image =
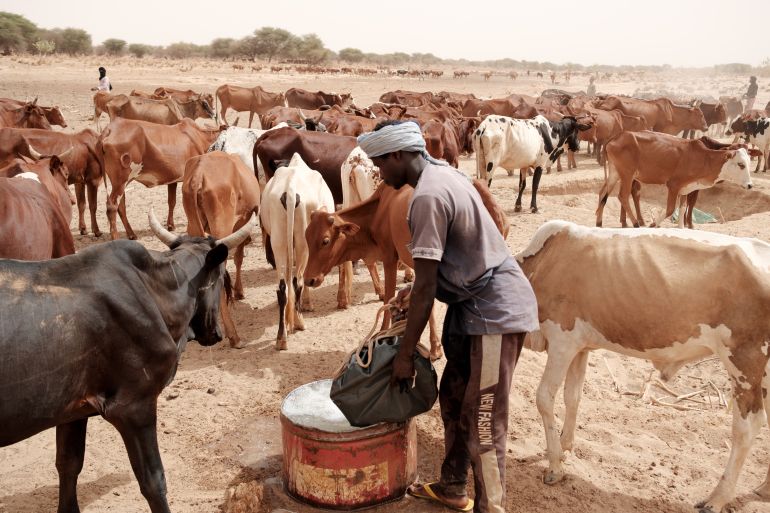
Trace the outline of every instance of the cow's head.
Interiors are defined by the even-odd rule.
[[[742,148],[735,150],[729,150],[725,152],[724,162],[721,168],[717,181],[729,181],[747,189],[752,189],[752,183],[750,173],[750,160],[748,152]]]
[[[730,126],[725,133],[728,137],[734,134],[738,135],[746,133],[747,129],[747,125],[748,121],[744,116],[739,116]]]
[[[312,287],[317,287],[321,285],[326,275],[336,266],[343,262],[343,255],[348,246],[347,238],[357,233],[361,227],[353,223],[344,222],[337,216],[322,210],[312,212],[305,234],[309,252],[308,263],[303,275],[305,285]]]
[[[159,240],[168,246],[171,252],[166,254],[170,270],[169,283],[173,281],[176,286],[181,285],[180,281],[186,280],[187,292],[176,300],[189,302],[193,300],[192,304],[177,304],[167,305],[166,316],[173,316],[176,311],[178,318],[166,318],[168,326],[178,326],[180,331],[172,334],[181,338],[186,328],[186,337],[183,341],[195,339],[203,346],[210,346],[222,340],[222,334],[219,323],[221,294],[224,287],[226,299],[230,298],[229,278],[226,274],[225,264],[229,250],[233,250],[249,237],[257,222],[256,216],[234,233],[218,241],[210,237],[178,236],[163,228],[152,210],[148,215],[150,227]]]
[[[57,125],[65,128],[68,126],[65,120],[61,111],[57,105],[53,107],[43,107],[46,118],[51,125]]]
[[[339,97],[339,105],[344,108],[346,108],[350,106],[350,105],[354,103],[354,101],[351,93],[345,93],[338,95]]]
[[[36,105],[37,99],[32,102],[29,102],[16,110],[19,116],[17,119],[16,126],[22,128],[37,128],[50,130],[51,126],[42,107]]]
[[[687,127],[691,129],[704,131],[708,130],[708,125],[706,121],[702,110],[698,107],[692,107],[687,109],[687,122],[686,120]]]

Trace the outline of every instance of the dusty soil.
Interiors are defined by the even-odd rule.
[[[369,331],[378,303],[365,274],[355,277],[353,307],[336,311],[336,276],[332,276],[312,294],[316,310],[306,315],[307,330],[291,336],[287,352],[273,349],[277,329],[276,278],[258,244],[248,248],[244,265],[246,298],[233,307],[240,336],[249,343],[245,349],[233,350],[223,344],[207,349],[191,343],[182,358],[178,374],[159,399],[159,443],[165,466],[171,509],[178,513],[214,512],[224,510],[226,490],[253,481],[264,513],[283,508],[295,512],[318,511],[290,500],[280,487],[281,451],[279,415],[281,398],[298,385],[330,376],[345,354]],[[510,512],[687,512],[716,485],[727,461],[731,414],[711,392],[709,404],[688,403],[697,410],[676,411],[622,392],[637,392],[652,369],[649,363],[600,352],[591,355],[573,453],[567,459],[568,478],[551,488],[542,484],[545,441],[534,398],[546,355],[526,350],[516,370],[511,398],[506,510]],[[71,131],[91,126],[91,92],[99,63],[107,67],[117,93],[166,85],[212,91],[221,83],[260,84],[272,91],[295,87],[353,92],[358,105],[367,105],[388,89],[471,91],[479,95],[499,95],[515,92],[534,94],[552,85],[545,80],[496,78],[486,82],[476,74],[465,80],[335,77],[233,71],[229,64],[194,62],[191,70],[160,62],[139,65],[131,61],[78,60],[37,62],[1,58],[0,97],[39,98],[40,104],[62,106]],[[538,214],[512,212],[517,179],[499,170],[492,189],[514,223],[507,243],[513,253],[523,248],[540,223],[556,217],[592,226],[602,171],[596,162],[581,152],[577,171],[551,172],[541,182]],[[90,421],[85,464],[80,480],[79,495],[83,512],[147,512],[117,432],[99,417]],[[0,513],[36,513],[56,510],[57,480],[53,429],[0,451]],[[726,185],[702,195],[698,206],[725,221],[701,227],[706,230],[770,239],[770,182],[761,174],[750,192]],[[743,92],[745,77],[686,77],[673,75],[646,78],[644,82],[599,82],[599,91],[631,92],[638,87],[718,94]],[[770,512],[770,507],[750,491],[764,479],[769,459],[767,430],[761,431],[738,483],[736,503],[743,512]],[[425,479],[436,477],[444,446],[438,406],[418,419],[419,475]],[[166,188],[147,189],[136,183],[128,187],[128,212],[141,242],[154,249],[162,248],[146,227],[146,211],[154,205],[159,214],[166,212]],[[698,389],[711,379],[723,391],[729,390],[726,374],[717,362],[710,361],[683,369],[669,386],[679,394]],[[371,510],[381,513],[445,511],[438,507],[410,499]],[[647,186],[644,191],[644,216],[662,206],[662,191]],[[605,213],[605,226],[619,226],[617,200],[611,200]],[[99,219],[103,230],[107,228],[103,187],[99,192]],[[78,248],[105,241],[74,233]],[[584,88],[588,78],[575,76],[568,90]],[[180,205],[175,215],[179,231],[187,225]],[[475,160],[464,158],[460,168],[472,175]],[[669,398],[665,392],[653,386],[651,396]],[[764,105],[767,94],[763,87],[758,105]]]

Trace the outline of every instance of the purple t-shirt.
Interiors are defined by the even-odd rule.
[[[515,260],[478,194],[468,177],[452,167],[429,164],[423,170],[411,200],[407,219],[412,237],[409,248],[413,257],[439,261],[437,298],[453,306],[455,316],[451,328],[455,332],[471,335],[515,333],[532,331],[538,328],[537,304],[532,288]]]

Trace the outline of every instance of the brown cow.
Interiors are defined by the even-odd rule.
[[[141,121],[118,118],[107,126],[97,144],[97,154],[101,155],[105,175],[109,180],[111,190],[107,197],[107,213],[110,226],[110,233],[113,240],[118,238],[116,215],[118,211],[129,239],[136,239],[136,235],[130,225],[126,213],[125,188],[133,179],[148,187],[168,184],[168,201],[169,209],[167,225],[170,230],[174,230],[173,213],[176,202],[176,193],[177,183],[183,180],[186,161],[191,157],[205,153],[219,134],[219,130],[203,130],[188,118],[175,125],[170,126]]]
[[[105,103],[111,122],[119,117],[129,119],[146,121],[168,125],[175,125],[185,118],[196,119],[200,117],[214,118],[215,114],[208,103],[204,100],[199,98],[184,102],[180,102],[172,98],[156,100],[124,95],[114,95]]]
[[[727,128],[732,122],[743,114],[744,106],[740,98],[732,96],[719,96],[719,102],[724,105],[726,113],[727,119],[718,136],[724,136]]]
[[[324,105],[332,106],[337,105],[344,109],[349,107],[353,102],[352,94],[347,93],[340,94],[334,93],[326,93],[321,91],[313,92],[298,88],[290,88],[285,93],[286,102],[288,107],[295,107],[305,109],[317,109]]]
[[[672,135],[676,135],[683,131],[685,136],[691,130],[707,131],[708,127],[703,112],[697,107],[689,107],[677,105],[671,103],[672,118],[672,122],[662,125],[658,131]]]
[[[629,199],[634,181],[650,184],[665,184],[668,189],[667,205],[652,225],[659,226],[663,220],[673,214],[678,197],[696,190],[710,187],[719,181],[728,180],[747,188],[752,186],[749,170],[749,158],[746,150],[711,150],[700,140],[687,140],[664,134],[649,132],[623,132],[606,145],[608,171],[599,195],[599,203],[596,213],[596,226],[602,226],[603,209],[609,195],[620,184],[619,200],[635,227],[639,227],[640,211],[635,216],[630,209]]]
[[[649,129],[643,118],[636,116],[629,116],[618,110],[607,111],[590,107],[585,107],[585,111],[592,115],[594,119],[594,123],[591,129],[579,133],[580,140],[584,140],[594,144],[593,152],[599,163],[603,165],[604,161],[604,153],[602,149],[607,142],[624,131],[640,131]]]
[[[188,235],[202,237],[208,234],[217,239],[221,239],[235,232],[249,221],[253,217],[259,215],[260,197],[260,186],[254,174],[237,156],[218,151],[192,157],[186,162],[182,188],[183,206],[188,220],[187,231]],[[223,289],[220,305],[220,310],[226,334],[232,347],[239,348],[243,346],[229,311],[228,303]],[[236,276],[233,288],[233,298],[242,300],[244,296],[241,273],[245,245],[252,240],[248,238],[238,245],[234,253]]]
[[[722,126],[727,122],[727,112],[725,106],[721,103],[709,103],[698,101],[693,104],[694,106],[700,109],[703,115],[710,132],[712,126],[717,125],[717,129]],[[693,138],[694,134],[693,130],[685,131],[685,137]]]
[[[272,93],[265,90],[260,86],[249,88],[225,84],[216,89],[215,94],[221,105],[220,115],[223,123],[227,124],[226,118],[227,110],[231,108],[237,112],[249,112],[249,122],[248,127],[251,127],[255,112],[258,116],[265,114],[271,108],[277,106],[287,106],[285,97],[283,93]]]
[[[199,99],[204,100],[210,107],[214,108],[214,99],[212,94],[208,93],[199,93],[192,90],[184,90],[161,86],[161,87],[156,88],[153,94],[158,97],[163,98],[172,98],[181,103]]]
[[[50,130],[51,126],[46,116],[45,111],[41,107],[36,105],[37,98],[32,102],[28,102],[19,107],[8,104],[0,104],[0,128],[4,127],[27,128],[38,128]]]
[[[96,152],[97,134],[88,129],[72,134],[56,131],[37,129],[18,129],[6,128],[0,130],[0,161],[18,155],[22,155],[35,159],[40,158],[39,154],[52,155],[59,155],[69,169],[69,183],[74,184],[77,201],[79,218],[78,225],[81,235],[87,234],[85,219],[86,193],[90,212],[91,228],[96,237],[101,235],[96,218],[98,188],[102,181],[102,170],[99,157]]]
[[[43,158],[37,162],[26,162],[20,159],[0,170],[0,258],[9,258],[23,260],[43,260],[73,254],[75,250],[73,237],[69,229],[69,218],[71,218],[71,200],[66,185],[68,170],[57,156]]]
[[[456,127],[449,121],[440,121],[432,119],[424,123],[421,128],[422,135],[426,143],[426,149],[430,155],[437,159],[443,159],[455,168],[458,167],[461,146]]]
[[[405,106],[417,107],[431,103],[436,97],[433,92],[420,92],[401,90],[397,90],[384,93],[380,96],[379,101],[385,103],[407,105]]]
[[[655,100],[641,100],[633,98],[612,96],[606,98],[595,102],[595,107],[604,110],[619,110],[627,115],[642,117],[648,127],[653,130],[659,131],[673,123],[673,115],[672,103],[667,99],[663,98]]]
[[[44,113],[50,125],[57,125],[65,129],[68,126],[59,107],[57,106],[50,107],[40,106]],[[0,98],[0,105],[3,104],[11,106],[15,108],[23,107],[27,102],[4,98]]]

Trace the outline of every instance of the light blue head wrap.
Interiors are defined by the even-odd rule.
[[[390,153],[398,151],[417,152],[430,162],[437,165],[449,165],[445,161],[436,159],[429,155],[426,149],[426,145],[418,124],[414,120],[397,124],[385,126],[374,132],[365,133],[358,136],[357,141],[361,149],[371,158],[378,157]]]

